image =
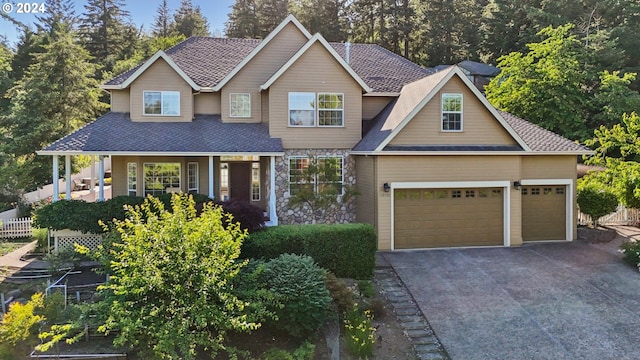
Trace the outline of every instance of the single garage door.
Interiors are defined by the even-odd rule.
[[[522,231],[523,241],[558,240],[562,240],[566,239],[566,185],[552,186],[546,185],[544,186],[523,186],[521,190],[522,196]]]
[[[482,188],[476,189],[462,188],[454,189],[394,189],[394,249],[401,249],[442,247],[504,245],[503,207],[503,188]]]

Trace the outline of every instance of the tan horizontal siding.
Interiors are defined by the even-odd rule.
[[[125,89],[123,90],[111,90],[111,111],[114,112],[126,112],[124,113],[130,112],[130,89]]]
[[[261,102],[262,100],[261,109],[261,113],[262,119],[261,117],[262,122],[267,123],[269,122],[269,90],[266,90],[261,92]]]
[[[222,120],[225,122],[261,122],[262,106],[260,87],[263,84],[283,65],[306,43],[307,39],[294,24],[289,23],[248,63],[225,85],[221,91]],[[232,117],[229,116],[229,95],[232,93],[249,93],[251,97],[251,117],[246,118]]]
[[[335,148],[340,149],[351,148],[361,139],[362,117],[362,89],[358,84],[339,64],[320,43],[316,43],[270,87],[270,96],[269,125],[271,137],[282,138],[284,148],[292,149],[325,148]],[[331,92],[344,94],[344,127],[289,127],[288,120],[288,92]]]
[[[183,80],[161,57],[131,84],[131,117],[133,121],[146,121],[150,122],[165,121],[170,122],[187,121],[191,121],[193,117],[193,99],[192,90],[188,83]],[[180,109],[180,116],[155,116],[143,115],[143,91],[179,91],[181,104]]]
[[[359,193],[359,194],[356,198],[357,203],[356,207],[357,209],[356,218],[357,222],[368,223],[375,226],[375,202],[376,196],[374,164],[376,157],[356,156],[356,187]]]
[[[393,101],[394,97],[388,97],[378,96],[374,97],[372,96],[362,97],[362,120],[368,120],[372,119],[377,115],[392,101]]]
[[[389,144],[394,145],[489,145],[515,145],[516,142],[458,77],[453,77],[404,128]],[[441,132],[441,102],[443,93],[463,94],[463,132]]]
[[[377,160],[376,182],[375,188],[382,189],[385,182],[436,182],[481,181],[514,181],[520,179],[520,157],[516,156],[380,156]],[[378,192],[377,204],[378,208],[377,220],[379,241],[378,247],[382,250],[391,248],[391,193]],[[511,245],[520,245],[522,242],[520,230],[520,198],[515,191],[511,193]]]
[[[564,156],[558,155],[548,155],[544,156],[529,156],[523,157],[522,164],[522,179],[575,179],[577,175],[577,156],[573,155]]]
[[[194,96],[194,100],[195,114],[220,115],[221,111],[221,105],[220,103],[221,99],[220,92],[214,93],[201,93]]]

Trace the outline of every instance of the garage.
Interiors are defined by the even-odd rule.
[[[522,236],[524,241],[565,240],[566,238],[567,205],[566,196],[567,190],[565,185],[538,185],[534,186],[523,186],[521,190],[522,198]]]
[[[455,188],[417,189],[394,189],[394,215],[394,249],[408,249],[442,247],[477,246],[499,246],[504,245],[504,188]]]

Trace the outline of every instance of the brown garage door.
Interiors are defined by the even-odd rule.
[[[394,249],[470,246],[503,245],[504,241],[503,228],[503,188],[492,188],[470,189],[394,189]]]
[[[558,240],[566,239],[566,186],[562,185],[558,186],[523,186],[521,190],[522,196],[522,231],[523,241]]]

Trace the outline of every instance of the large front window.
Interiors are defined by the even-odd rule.
[[[181,177],[181,168],[180,163],[144,163],[144,195],[156,195],[180,191],[181,187],[180,179]]]
[[[462,131],[463,126],[462,119],[462,94],[442,94],[442,131]]]
[[[295,195],[304,189],[316,191],[320,191],[324,190],[326,186],[334,186],[338,194],[342,194],[343,182],[343,161],[342,157],[328,157],[324,156],[315,158],[303,157],[289,157],[289,174],[290,194]]]
[[[289,126],[296,127],[342,127],[344,124],[344,95],[337,93],[326,93],[300,92],[290,92],[288,97],[289,103]]]
[[[144,91],[144,115],[180,116],[180,92],[174,91]]]

